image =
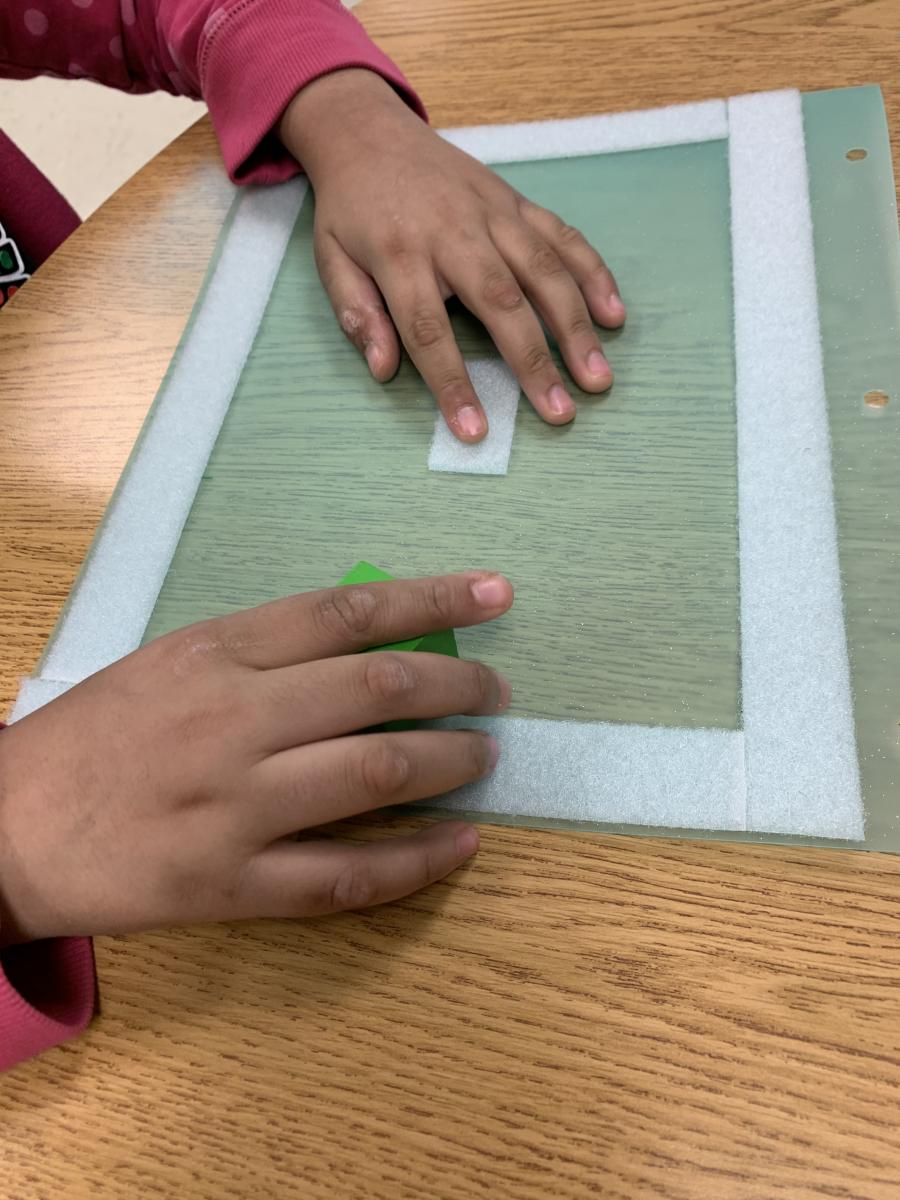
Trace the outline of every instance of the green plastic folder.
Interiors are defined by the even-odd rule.
[[[499,621],[457,632],[459,655],[487,661],[511,679],[514,701],[503,718],[741,734],[741,605],[729,157],[725,139],[692,144],[510,163],[495,168],[512,186],[581,229],[614,266],[630,315],[624,331],[601,334],[617,380],[606,397],[583,395],[558,361],[580,412],[569,428],[549,428],[520,398],[508,474],[463,476],[427,469],[436,406],[409,360],[388,385],[377,384],[338,327],[314,268],[312,194],[302,204],[265,311],[146,629],[144,641],[198,619],[233,612],[286,594],[384,575],[363,565],[345,577],[360,550],[401,578],[476,568],[505,572],[517,588],[514,609]],[[472,813],[480,819],[627,833],[833,845],[900,852],[900,245],[889,141],[880,91],[872,87],[810,93],[802,99],[824,362],[838,549],[865,830],[860,843],[742,830]],[[451,304],[454,332],[467,359],[497,355],[481,324]],[[449,633],[441,648],[418,641],[401,647],[451,653]]]

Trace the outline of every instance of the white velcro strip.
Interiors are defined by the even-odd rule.
[[[16,700],[8,720],[10,724],[27,716],[36,710],[56,699],[75,685],[70,682],[39,677],[23,679]]]
[[[721,140],[728,138],[727,110],[725,100],[713,100],[647,110],[564,119],[497,125],[462,127],[440,131],[445,139],[483,162],[495,164],[530,160],[584,156]]]
[[[483,441],[474,445],[460,442],[451,432],[441,412],[436,415],[434,435],[428,461],[428,468],[435,471],[502,475],[507,472],[515,427],[519,396],[519,385],[512,372],[503,360],[498,357],[487,359],[466,359],[465,364],[474,389],[485,410],[489,425],[489,432]]]
[[[498,738],[502,753],[492,776],[441,798],[439,806],[464,811],[479,811],[575,821],[689,829],[744,830],[744,736],[738,731],[543,720],[528,718],[468,718],[435,722],[438,727],[486,729]]]
[[[748,829],[846,839],[863,838],[863,818],[839,567],[813,237],[801,99],[795,91],[739,97],[729,102],[738,446],[742,678],[742,704],[747,762]]]
[[[260,322],[306,190],[305,181],[295,180],[281,186],[245,189],[203,299],[104,518],[104,524],[70,600],[66,616],[43,664],[42,675],[56,679],[82,680],[133,650],[140,643]]]

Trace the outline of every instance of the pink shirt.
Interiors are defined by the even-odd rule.
[[[230,177],[237,182],[270,183],[285,180],[301,169],[276,138],[277,123],[290,100],[307,82],[338,68],[360,67],[378,71],[421,113],[421,104],[390,60],[371,42],[356,19],[336,0],[0,0],[0,76],[24,79],[40,74],[92,79],[133,93],[157,90],[203,98],[207,104]],[[0,1071],[83,1031],[93,1015],[96,988],[91,944],[87,938],[65,938],[15,947],[0,952]],[[0,252],[0,284],[4,278],[4,265],[15,260],[12,275],[6,271],[6,286],[14,291],[16,268],[24,278],[78,223],[70,207],[0,132]]]
[[[370,41],[356,18],[337,0],[0,0],[0,76],[23,79],[41,74],[90,79],[133,93],[161,90],[206,100],[228,171],[234,182],[272,183],[291,177],[300,167],[276,138],[277,122],[290,100],[306,83],[337,68],[362,67],[378,71],[424,116],[421,104],[392,62]],[[0,130],[0,306],[78,223],[74,211]]]

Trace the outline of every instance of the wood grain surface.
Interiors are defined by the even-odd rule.
[[[470,867],[426,893],[376,912],[292,925],[261,923],[98,941],[103,1012],[87,1037],[6,1074],[0,1082],[0,1192],[10,1200],[163,1197],[215,1200],[250,1196],[413,1200],[421,1197],[702,1198],[892,1198],[900,1195],[900,864],[888,856],[591,837],[484,827],[482,852]],[[47,264],[0,318],[0,704],[6,707],[48,635],[183,326],[228,201],[209,126],[203,122],[126,186]],[[876,81],[885,89],[896,154],[900,132],[900,12],[896,0],[638,0],[616,5],[599,0],[364,0],[359,16],[417,83],[439,124],[574,115],[790,85],[807,89]],[[381,836],[405,823],[377,821],[353,829],[358,837]]]

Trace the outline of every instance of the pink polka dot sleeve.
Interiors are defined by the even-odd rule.
[[[236,182],[278,182],[300,170],[274,134],[281,115],[295,94],[315,78],[340,68],[363,67],[380,73],[424,116],[421,104],[393,63],[372,43],[354,16],[337,0],[1,0],[0,5],[0,76],[26,78],[41,74],[90,79],[130,92],[161,90],[203,99],[207,103],[229,173]]]

